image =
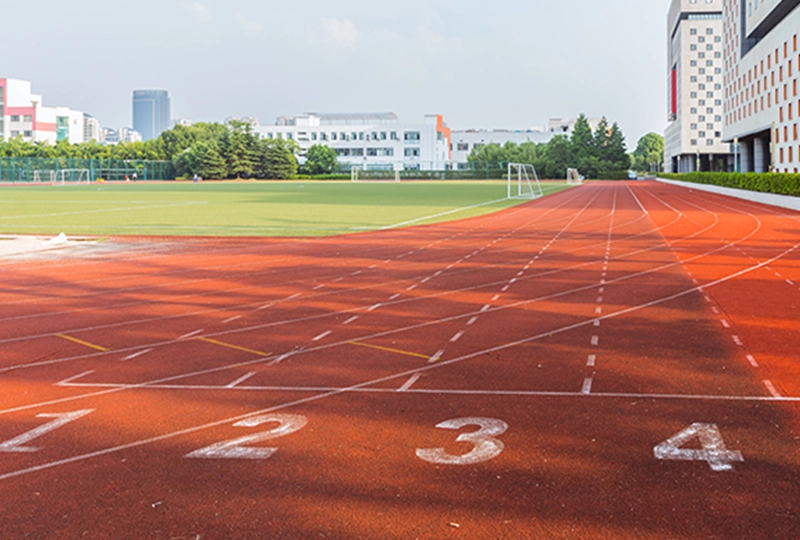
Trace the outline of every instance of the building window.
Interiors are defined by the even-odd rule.
[[[394,141],[398,141],[399,139],[397,132],[394,132],[394,131],[390,133],[390,139]]]
[[[691,139],[690,143],[692,147],[693,146],[697,146],[698,143],[696,139]]]
[[[11,115],[10,120],[12,122],[19,122],[20,120],[20,116],[18,115]]]
[[[467,143],[458,143],[457,146],[457,150],[460,151],[468,151],[469,149],[469,144]]]
[[[32,115],[24,115],[23,117],[23,121],[27,123],[31,123],[33,120],[33,119]]]
[[[410,143],[419,142],[421,139],[420,132],[405,132],[404,135],[404,140],[407,142],[412,142]]]
[[[404,153],[405,157],[419,157],[420,153],[420,152],[419,148],[405,148]]]
[[[33,132],[29,130],[25,130],[24,133],[24,137],[30,138],[33,137]]]

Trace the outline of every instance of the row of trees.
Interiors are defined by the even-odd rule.
[[[159,138],[145,142],[104,145],[94,142],[76,144],[60,141],[55,145],[25,142],[20,138],[0,140],[0,157],[62,158],[172,161],[178,177],[189,178],[196,174],[209,179],[244,178],[283,179],[292,178],[299,172],[312,175],[328,174],[339,171],[335,150],[323,145],[312,146],[306,153],[304,166],[300,168],[296,157],[300,149],[294,141],[281,139],[261,139],[248,123],[234,120],[227,123],[200,123],[189,126],[180,125],[161,134]],[[575,168],[588,178],[597,178],[604,173],[628,170],[632,165],[636,170],[647,171],[661,163],[664,148],[663,137],[653,133],[643,136],[632,155],[628,155],[624,136],[617,123],[611,124],[604,118],[593,133],[586,116],[580,115],[571,136],[557,135],[549,143],[491,144],[473,149],[468,158],[469,162],[517,162],[534,164],[542,177],[564,178],[567,168]]]
[[[224,125],[217,123],[200,123],[190,126],[178,126],[161,134],[158,138],[146,142],[124,143],[113,145],[103,145],[93,141],[88,143],[71,144],[65,139],[54,144],[26,142],[20,138],[0,139],[0,157],[100,159],[170,161],[175,165],[176,176],[191,177],[196,174],[203,177],[216,179],[241,178],[287,179],[296,175],[299,168],[296,157],[299,147],[291,140],[263,140],[253,132],[250,123],[231,121]]]
[[[547,143],[539,143],[529,142],[518,145],[510,142],[502,146],[491,144],[475,148],[468,157],[469,162],[498,162],[507,161],[533,164],[542,176],[548,178],[564,178],[568,168],[576,168],[587,178],[596,178],[610,172],[627,171],[631,165],[631,157],[628,155],[624,135],[616,122],[611,127],[604,117],[593,132],[586,117],[582,114],[578,119],[571,136],[557,135]]]

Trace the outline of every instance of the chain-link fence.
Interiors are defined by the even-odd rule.
[[[171,161],[99,159],[59,158],[7,158],[0,158],[0,183],[50,183],[54,181],[76,182],[81,181],[96,181],[100,180],[111,181],[139,180],[143,181],[158,180],[175,180],[174,168]],[[82,174],[62,174],[62,171],[82,171]]]

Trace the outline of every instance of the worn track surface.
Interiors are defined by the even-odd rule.
[[[594,183],[489,216],[441,225],[314,240],[122,240],[117,249],[97,249],[86,254],[0,259],[0,501],[0,531],[8,539],[517,538],[668,539],[797,538],[800,520],[800,214],[656,183]]]

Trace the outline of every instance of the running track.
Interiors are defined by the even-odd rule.
[[[0,531],[8,539],[453,538],[598,538],[619,539],[796,538],[800,532],[800,214],[656,183],[594,183],[493,215],[448,224],[316,240],[122,240],[123,251],[0,260],[4,286],[0,292]]]

